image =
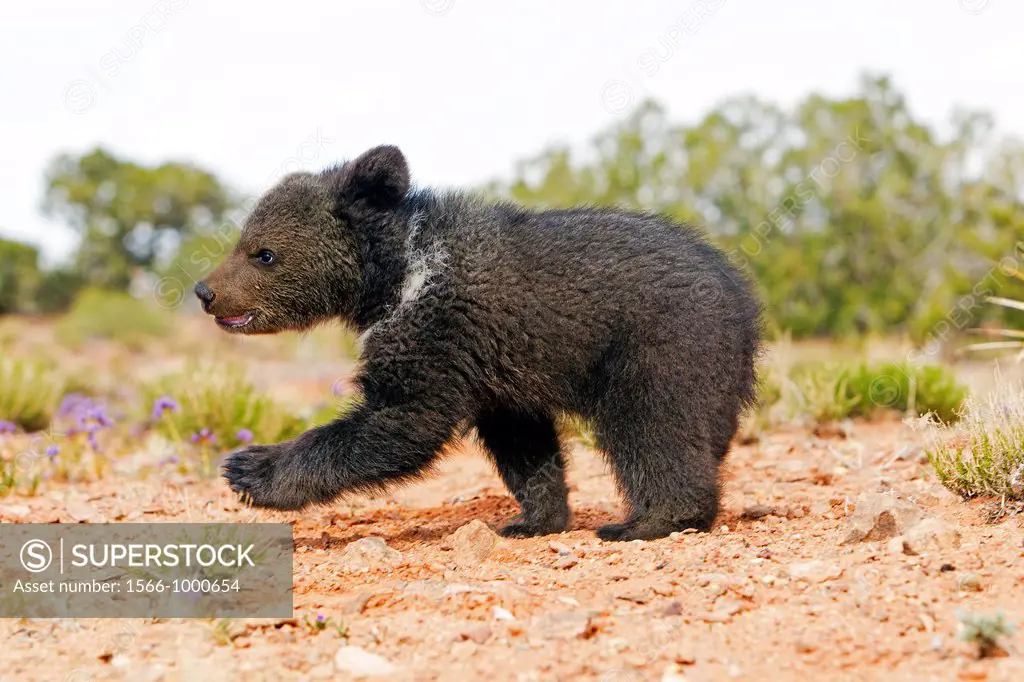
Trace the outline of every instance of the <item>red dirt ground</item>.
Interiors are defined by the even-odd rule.
[[[221,481],[179,476],[139,481],[112,473],[96,484],[52,486],[37,497],[9,497],[0,502],[0,521],[280,521],[294,524],[296,620],[211,622],[192,620],[37,620],[3,622],[2,680],[212,680],[353,679],[335,666],[335,655],[346,644],[376,654],[391,664],[390,680],[595,680],[619,681],[856,679],[869,680],[1024,679],[1024,637],[1019,632],[1004,643],[1009,655],[978,660],[972,646],[957,639],[958,613],[1003,610],[1011,622],[1024,626],[1024,542],[1020,515],[989,524],[984,502],[965,503],[944,490],[929,471],[919,435],[899,422],[855,425],[849,438],[822,439],[801,430],[772,432],[756,444],[737,446],[730,457],[723,514],[713,532],[622,544],[597,541],[594,528],[620,518],[620,501],[600,455],[576,445],[570,475],[575,522],[572,532],[545,538],[497,541],[482,560],[446,537],[476,518],[494,530],[517,511],[492,470],[472,442],[456,450],[429,480],[375,499],[357,495],[326,509],[299,514],[257,512],[240,506]],[[961,532],[961,546],[907,556],[882,540],[841,545],[857,495],[890,490]],[[344,551],[350,542],[373,535],[401,554],[358,563]],[[314,634],[302,621],[322,614],[347,626],[347,641],[332,628]]]

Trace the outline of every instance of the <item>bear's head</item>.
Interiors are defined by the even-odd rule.
[[[221,265],[194,289],[206,312],[215,317],[218,325],[225,331],[248,334],[269,334],[287,330],[306,330],[329,319],[351,315],[358,304],[363,275],[361,230],[388,218],[409,191],[410,179],[406,159],[396,146],[378,146],[346,164],[317,173],[295,173],[287,176],[260,198],[244,224],[238,245]]]

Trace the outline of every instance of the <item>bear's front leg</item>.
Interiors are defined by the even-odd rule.
[[[349,415],[330,424],[309,431],[295,440],[275,445],[247,447],[229,456],[224,465],[224,475],[232,489],[252,506],[282,510],[297,510],[313,504],[331,502],[344,492],[377,488],[417,476],[432,462],[464,417],[462,412],[442,396],[424,396],[414,401],[405,400],[398,404],[369,400]]]

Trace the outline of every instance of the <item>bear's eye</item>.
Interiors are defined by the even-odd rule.
[[[276,260],[276,255],[272,251],[264,249],[257,254],[256,258],[261,264],[266,265],[272,265]]]

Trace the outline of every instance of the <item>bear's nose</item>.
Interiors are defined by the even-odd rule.
[[[202,302],[205,308],[214,302],[216,295],[205,282],[199,282],[195,288],[195,294]]]

